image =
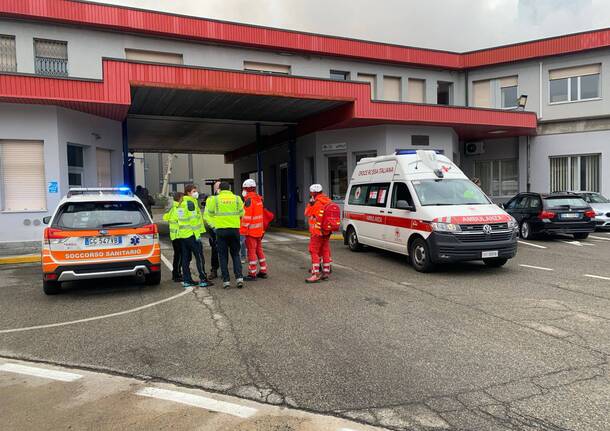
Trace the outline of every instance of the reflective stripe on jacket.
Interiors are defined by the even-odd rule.
[[[202,234],[206,232],[198,201],[190,196],[184,196],[181,203],[176,210],[178,221],[178,231],[177,238],[188,238],[194,235],[198,239]]]
[[[177,210],[179,206],[178,202],[174,201],[173,200],[171,208],[163,214],[163,220],[168,222],[170,239],[173,241],[177,238],[179,228],[179,224]]]
[[[246,196],[244,206],[245,210],[244,215],[241,220],[240,234],[257,238],[263,237],[264,231],[264,210],[262,197],[255,192],[249,192]]]
[[[314,202],[307,205],[305,209],[305,215],[308,219],[309,229],[311,235],[319,236],[323,236],[321,225],[323,218],[324,213],[324,209],[327,204],[331,202],[331,199],[323,193],[319,193],[316,197]]]
[[[207,223],[216,229],[229,228],[240,228],[240,219],[244,214],[244,205],[241,197],[234,195],[230,190],[222,190],[217,195],[209,197],[206,202],[204,217]]]

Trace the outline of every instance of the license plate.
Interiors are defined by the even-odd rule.
[[[482,254],[482,258],[489,258],[498,257],[498,251],[496,250],[492,251],[483,251]]]
[[[571,219],[575,219],[580,218],[580,214],[578,213],[563,213],[565,214],[561,214],[561,218]]]
[[[111,237],[85,237],[85,246],[94,246],[107,245],[116,246],[122,244],[122,236],[115,236]]]

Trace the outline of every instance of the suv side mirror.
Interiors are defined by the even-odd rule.
[[[399,209],[411,211],[415,211],[415,207],[414,206],[409,204],[406,200],[398,200],[396,203],[396,208]]]
[[[51,217],[52,216],[44,216],[42,220],[44,224],[49,224]]]
[[[504,203],[499,203],[497,204],[500,208],[505,209],[505,207]]]

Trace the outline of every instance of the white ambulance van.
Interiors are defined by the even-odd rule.
[[[362,159],[357,165],[352,176],[345,201],[342,229],[345,244],[354,252],[367,245],[407,255],[416,271],[429,272],[439,263],[481,260],[488,266],[500,267],[516,254],[518,227],[515,219],[496,205],[448,158],[429,150],[402,150],[393,155]]]

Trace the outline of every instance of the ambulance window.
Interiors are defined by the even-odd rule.
[[[399,182],[394,183],[394,187],[393,191],[391,208],[397,208],[397,203],[399,200],[406,201],[409,205],[413,206],[413,201],[410,193],[406,184]]]
[[[386,205],[390,183],[384,183],[382,184],[370,184],[367,195],[366,205],[369,206],[385,207]]]
[[[367,199],[368,187],[370,186],[366,185],[354,185],[351,187],[348,202],[351,205],[364,205]]]

